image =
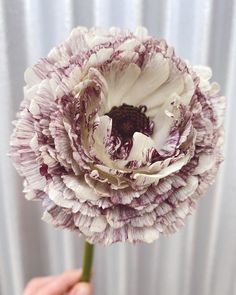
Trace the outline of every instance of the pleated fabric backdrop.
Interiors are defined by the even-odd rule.
[[[236,1],[232,0],[125,0],[12,0],[0,0],[0,183],[0,294],[5,295],[17,295],[22,293],[23,286],[32,277],[58,273],[70,268],[81,266],[82,248],[82,240],[72,233],[59,231],[40,221],[41,207],[39,203],[29,202],[23,199],[21,180],[16,174],[7,156],[9,136],[12,130],[11,122],[22,98],[23,74],[26,67],[47,54],[51,47],[60,42],[67,36],[72,27],[79,25],[120,26],[132,29],[141,24],[146,26],[153,35],[166,38],[170,44],[175,46],[177,54],[197,64],[208,64],[213,68],[214,79],[221,83],[223,92],[228,98],[226,129],[225,161],[222,166],[215,185],[200,202],[198,209],[194,216],[188,218],[186,227],[172,237],[162,237],[156,242],[150,245],[133,245],[119,244],[108,247],[96,246],[94,282],[96,295],[141,295],[145,294],[172,295],[236,295],[236,138],[235,133],[236,113]]]

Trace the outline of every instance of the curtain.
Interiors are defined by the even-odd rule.
[[[225,159],[214,185],[200,201],[196,213],[187,219],[186,226],[178,233],[169,237],[162,237],[152,245],[140,245],[118,244],[108,247],[96,246],[94,276],[95,295],[126,295],[130,294],[141,295],[145,294],[172,295],[229,295],[236,294],[236,140],[235,132],[236,118],[236,82],[236,0],[230,0],[125,0],[0,0],[0,148],[0,295],[20,295],[25,284],[32,277],[58,273],[68,269],[81,266],[83,240],[70,232],[56,230],[40,220],[42,210],[40,204],[26,201],[23,196],[21,180],[16,173],[7,155],[9,147],[9,138],[13,127],[11,123],[22,99],[23,74],[26,67],[36,62],[39,57],[45,56],[52,47],[65,39],[73,26],[79,25],[86,26],[118,26],[133,29],[138,25],[145,25],[151,34],[159,38],[164,38],[175,47],[177,54],[197,64],[206,64],[211,66],[214,74],[213,78],[222,85],[222,91],[227,97],[227,108],[225,124]]]

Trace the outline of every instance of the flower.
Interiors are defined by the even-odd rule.
[[[225,106],[225,98],[219,95],[219,84],[208,82],[212,74],[210,68],[202,66],[192,66],[175,55],[173,48],[169,47],[164,40],[158,40],[149,36],[145,28],[138,28],[134,33],[116,28],[107,29],[78,27],[73,30],[69,38],[65,42],[51,50],[47,58],[40,59],[36,65],[27,69],[25,75],[24,99],[20,107],[11,141],[10,154],[17,170],[24,178],[24,192],[28,200],[41,200],[44,210],[43,219],[57,227],[68,228],[84,235],[90,243],[110,244],[118,241],[141,242],[151,242],[157,239],[160,233],[167,234],[173,233],[184,225],[185,217],[194,211],[198,199],[214,180],[219,165],[222,160],[222,125]]]

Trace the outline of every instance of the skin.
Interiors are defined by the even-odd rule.
[[[33,278],[27,285],[22,295],[66,295],[64,294],[71,295],[92,295],[92,285],[89,283],[82,283],[84,282],[78,283],[81,276],[81,270],[70,270],[72,271],[67,271],[59,275],[53,276]]]

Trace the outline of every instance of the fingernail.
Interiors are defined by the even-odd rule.
[[[90,288],[88,284],[86,284],[80,283],[76,289],[75,295],[88,295],[92,294],[90,292]]]

